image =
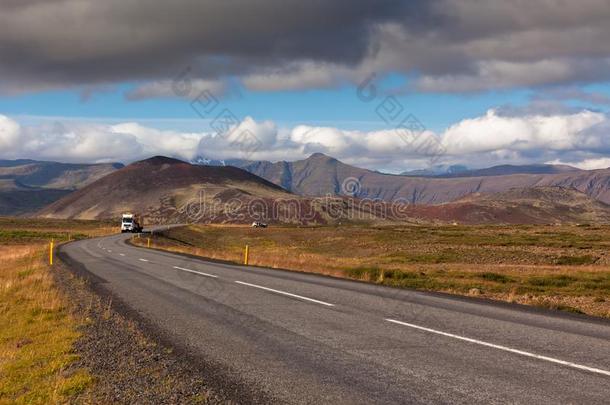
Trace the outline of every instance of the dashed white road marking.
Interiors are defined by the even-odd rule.
[[[235,283],[252,287],[284,295],[308,301],[330,307],[334,306],[334,304],[329,303],[298,295],[279,290],[272,289],[270,288],[257,285],[239,281],[235,281]]]
[[[178,269],[179,270],[196,274],[208,277],[217,278],[218,278],[218,276],[211,274],[201,272],[188,269],[176,266],[173,266],[174,269]]]
[[[125,257],[125,254],[124,253],[120,253],[119,255]]]
[[[607,376],[610,376],[610,371],[591,367],[546,356],[540,355],[533,353],[487,342],[441,331],[391,319],[384,319],[387,321],[396,324],[448,337],[500,350],[517,354],[524,356],[541,360],[558,364]]]
[[[149,262],[149,260],[141,258],[140,258],[137,260],[144,262]]]
[[[108,250],[109,253],[112,253],[112,250]]]

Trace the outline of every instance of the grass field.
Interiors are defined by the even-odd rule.
[[[98,222],[40,220],[0,218],[0,307],[0,403],[35,404],[62,403],[67,402],[91,385],[92,379],[86,370],[72,369],[71,365],[77,358],[72,349],[74,343],[79,336],[78,327],[84,321],[72,316],[67,298],[61,294],[54,283],[52,270],[48,264],[48,245],[50,238],[59,243],[66,240],[109,233],[114,231],[109,224]]]
[[[154,239],[154,247],[184,252],[217,259],[241,262],[245,245],[250,245],[250,264],[325,274],[362,280],[393,286],[484,297],[606,317],[610,317],[610,226],[391,226],[377,227],[355,226],[327,227],[275,227],[264,229],[234,226],[194,226],[173,229]]]

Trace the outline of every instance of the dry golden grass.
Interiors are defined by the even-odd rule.
[[[3,259],[0,265],[0,403],[43,404],[64,402],[71,396],[80,392],[92,382],[89,374],[83,370],[71,370],[70,365],[75,359],[72,349],[72,345],[79,335],[77,331],[78,321],[69,313],[66,297],[62,296],[54,285],[51,271],[45,262],[47,250],[45,245],[38,244],[0,247],[0,255]]]
[[[0,403],[35,404],[61,403],[68,402],[92,384],[92,379],[87,370],[75,370],[71,365],[77,358],[72,348],[79,336],[78,327],[82,321],[71,314],[67,297],[63,296],[56,286],[48,262],[48,242],[52,238],[59,243],[71,239],[102,235],[116,232],[116,228],[105,223],[95,222],[0,218],[0,300]]]
[[[393,226],[381,227],[359,226],[329,227],[274,227],[266,229],[254,229],[242,226],[193,226],[169,230],[169,238],[157,237],[153,242],[154,247],[239,263],[243,261],[243,251],[246,244],[250,245],[250,264],[268,267],[318,273],[340,277],[354,278],[394,286],[467,295],[475,293],[484,297],[606,317],[610,317],[610,255],[606,254],[610,247],[610,227],[572,226]]]
[[[115,223],[103,221],[61,220],[53,219],[0,217],[0,244],[4,245],[13,244],[23,244],[37,242],[44,240],[49,241],[53,239],[57,242],[64,242],[70,240],[101,236],[119,232],[119,228]]]

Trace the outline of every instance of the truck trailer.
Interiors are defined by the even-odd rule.
[[[142,232],[143,228],[141,219],[139,215],[130,213],[126,213],[122,215],[121,228],[121,232],[123,233],[127,232],[138,233]]]

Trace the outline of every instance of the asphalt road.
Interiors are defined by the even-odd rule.
[[[127,245],[127,234],[75,242],[60,248],[71,261],[91,274],[94,282],[99,283],[157,329],[159,334],[209,366],[209,378],[226,392],[242,397],[242,402],[333,403],[567,403],[608,404],[610,400],[610,323],[583,317],[479,300],[402,290],[307,274],[215,263]]]

